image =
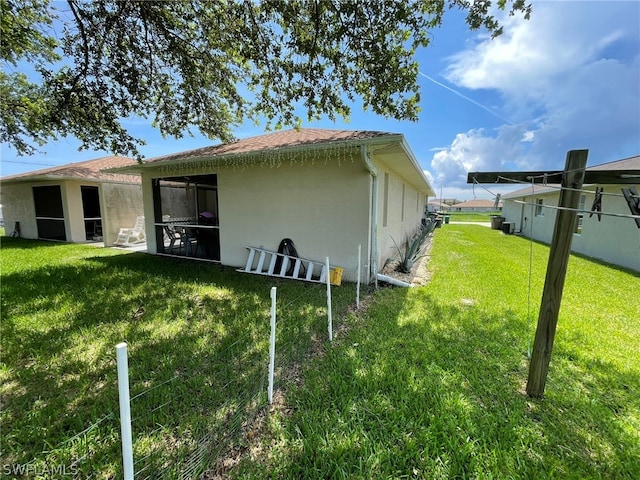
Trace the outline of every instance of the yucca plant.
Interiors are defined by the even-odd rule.
[[[428,218],[412,236],[407,236],[402,246],[399,246],[393,237],[391,237],[398,252],[398,256],[389,258],[385,263],[385,266],[394,261],[398,261],[395,270],[404,273],[410,273],[415,261],[425,256],[424,252],[428,244],[426,241],[435,228],[435,222]]]

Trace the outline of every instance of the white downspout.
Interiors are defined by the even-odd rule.
[[[361,152],[362,160],[371,176],[372,180],[372,193],[371,224],[371,238],[370,279],[373,278],[377,288],[377,230],[378,208],[378,177],[377,170],[370,158],[366,146],[361,146]]]

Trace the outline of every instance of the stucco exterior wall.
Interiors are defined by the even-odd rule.
[[[328,256],[332,264],[344,267],[344,279],[355,280],[358,244],[366,245],[368,237],[368,208],[369,177],[363,165],[356,163],[324,165],[320,164],[304,166],[284,166],[270,172],[263,169],[253,169],[239,175],[232,172],[221,172],[219,176],[220,231],[221,237],[222,260],[225,264],[241,266],[246,262],[247,252],[243,245],[263,246],[275,251],[283,238],[291,238],[301,256],[321,260]],[[265,182],[265,173],[270,174]]]
[[[73,241],[73,234],[75,233],[69,220],[71,211],[72,215],[76,210],[75,203],[77,199],[73,198],[69,201],[68,194],[70,181],[45,181],[39,182],[29,182],[3,185],[2,190],[2,201],[5,208],[5,221],[7,224],[6,233],[10,235],[13,231],[16,220],[20,222],[21,238],[38,239],[38,233],[35,210],[35,205],[33,195],[33,187],[42,186],[51,186],[56,185],[60,187],[62,202],[64,219],[65,233],[67,241]],[[80,212],[82,212],[82,205],[80,200]]]
[[[0,191],[0,196],[3,209],[5,228],[5,233],[9,236],[13,231],[16,220],[20,222],[22,237],[33,239],[37,239],[37,228],[35,216],[35,207],[33,197],[32,188],[33,184],[18,183],[14,184],[3,185]]]
[[[87,242],[84,221],[82,197],[81,190],[81,186],[92,186],[99,187],[98,183],[75,181],[65,181],[63,191],[63,205],[65,213],[65,224],[67,235],[67,241],[75,243],[83,243]]]
[[[574,234],[572,241],[572,251],[611,263],[635,270],[640,272],[640,230],[633,219],[609,216],[602,216],[599,222],[595,214],[590,218],[588,213],[583,215],[583,226],[580,234]],[[547,243],[551,243],[557,211],[549,208],[543,208],[543,216],[535,216],[535,205],[533,209],[533,224],[531,220],[532,207],[528,205],[522,205],[506,199],[504,204],[503,215],[507,221],[512,221],[516,223],[516,230],[521,229],[523,234],[528,237],[533,234],[533,239]],[[604,195],[602,209],[603,212],[629,215],[630,211],[623,197]],[[528,202],[534,202],[538,198],[543,199],[544,204],[557,206],[559,201],[559,192],[552,192],[537,195],[533,197],[521,197],[516,199]],[[604,191],[619,194],[623,186],[606,185]],[[595,195],[586,193],[585,198],[585,210],[590,209]],[[588,190],[594,190],[596,186],[589,186]]]
[[[221,264],[242,268],[247,261],[248,252],[245,246],[260,246],[275,251],[284,237],[292,239],[300,256],[323,261],[328,256],[332,265],[342,266],[344,280],[356,281],[358,244],[362,245],[363,279],[367,280],[370,196],[370,175],[357,155],[353,161],[322,161],[300,164],[283,162],[280,167],[254,166],[243,168],[221,167],[214,171],[189,172],[191,175],[216,173],[218,177],[218,190]],[[156,254],[151,179],[165,177],[161,170],[144,172],[143,178],[148,251]]]
[[[328,256],[332,265],[343,267],[344,281],[356,281],[358,245],[361,245],[361,281],[370,282],[388,258],[396,255],[394,240],[400,244],[419,227],[427,202],[426,188],[430,188],[412,167],[402,146],[396,145],[370,151],[365,155],[360,147],[349,151],[337,149],[328,153],[298,152],[276,164],[241,164],[227,166],[212,162],[205,166],[187,162],[158,166],[150,165],[143,170],[142,180],[147,236],[147,252],[157,254],[155,223],[162,220],[154,218],[153,179],[188,177],[216,174],[217,184],[221,264],[243,268],[248,258],[247,245],[276,251],[283,238],[292,239],[300,256],[321,261]],[[378,253],[371,259],[374,247]],[[372,271],[375,260],[377,272]]]
[[[61,190],[63,210],[65,221],[65,230],[67,241],[77,243],[87,243],[84,221],[81,186],[94,186],[99,188],[101,215],[105,245],[110,245],[116,238],[120,227],[130,227],[134,225],[136,216],[142,214],[142,191],[140,185],[130,184],[108,183],[100,184],[96,182],[75,180],[60,180],[62,181],[23,182],[3,184],[1,194],[6,227],[5,231],[8,236],[13,230],[15,221],[20,221],[22,238],[37,239],[38,235],[33,194],[33,186],[59,185]]]
[[[137,216],[142,215],[144,210],[142,190],[142,186],[137,184],[102,183],[100,191],[100,200],[102,216],[103,236],[105,246],[111,246],[116,239],[120,228],[130,228],[134,226]]]
[[[427,200],[426,195],[421,193],[406,179],[402,177],[387,165],[374,161],[378,171],[378,211],[377,246],[378,254],[377,259],[378,271],[382,270],[385,261],[391,257],[397,256],[398,252],[394,241],[400,246],[408,235],[413,235],[419,226],[424,213]]]

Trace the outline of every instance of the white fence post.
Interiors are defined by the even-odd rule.
[[[121,437],[123,465],[124,480],[134,480],[132,437],[130,403],[129,380],[128,369],[127,346],[126,341],[116,345],[119,399],[121,430]]]
[[[271,291],[271,323],[270,346],[269,380],[268,389],[268,401],[270,405],[273,400],[274,369],[275,365],[275,351],[276,329],[276,294],[277,288],[272,286]]]
[[[360,294],[361,272],[361,244],[359,244],[358,247],[358,254],[357,275],[357,281],[356,302],[356,309],[359,309],[360,299]]]
[[[327,275],[326,273],[327,295],[327,302],[328,324],[328,329],[329,339],[331,342],[333,337],[332,330],[332,312],[331,291],[330,270],[329,257],[326,257],[326,267]]]

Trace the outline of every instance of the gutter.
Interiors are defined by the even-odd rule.
[[[396,286],[410,288],[414,286],[411,284],[394,278],[383,274],[377,274],[376,277],[378,280],[383,281],[392,285]]]
[[[370,280],[373,275],[377,286],[378,277],[376,276],[377,272],[377,230],[378,208],[378,175],[377,170],[370,158],[366,146],[361,146],[361,156],[364,164],[371,176],[372,180],[372,185],[371,232],[371,243],[370,266]]]

